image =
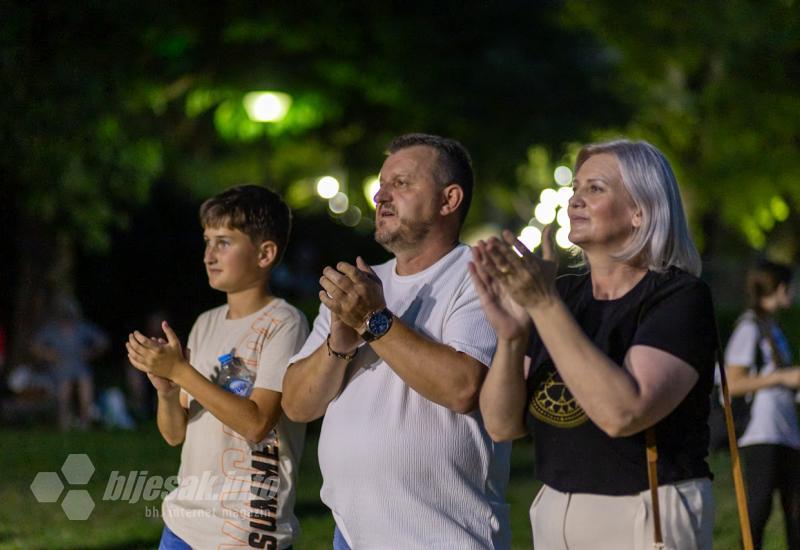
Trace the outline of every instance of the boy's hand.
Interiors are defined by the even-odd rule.
[[[134,367],[149,374],[172,380],[177,372],[185,362],[181,343],[177,336],[165,320],[162,324],[162,328],[167,338],[166,342],[148,338],[137,331],[129,335],[129,339],[126,345],[129,360]]]
[[[150,373],[146,373],[150,381],[160,395],[164,397],[172,397],[178,393],[180,387],[170,380]]]

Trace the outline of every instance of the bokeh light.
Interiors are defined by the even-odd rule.
[[[561,165],[557,167],[554,172],[554,179],[556,183],[560,186],[565,186],[570,184],[572,180],[572,173],[571,169],[566,166]]]
[[[352,227],[356,226],[360,222],[362,217],[362,213],[360,209],[355,206],[351,206],[341,215],[340,220],[344,225]]]
[[[317,182],[316,189],[319,196],[326,199],[330,199],[338,193],[340,188],[340,184],[338,180],[332,176],[322,176]]]
[[[547,225],[553,222],[556,216],[556,210],[555,203],[540,202],[534,209],[534,217],[541,225]]]
[[[259,122],[274,122],[279,121],[285,117],[292,103],[292,98],[287,94],[279,92],[265,91],[251,92],[245,95],[243,100],[246,111],[250,119]]]
[[[563,187],[557,190],[557,204],[562,208],[567,208],[569,203],[570,199],[574,193],[573,189],[570,187]]]
[[[573,248],[574,244],[568,240],[569,232],[570,231],[568,227],[561,227],[556,231],[555,238],[556,244],[563,249]]]
[[[788,218],[790,210],[786,202],[779,196],[773,196],[770,202],[770,209],[772,214],[776,220],[780,222],[784,221]]]
[[[569,228],[571,224],[568,214],[567,208],[560,208],[557,213],[556,220],[559,226]]]
[[[349,204],[349,200],[346,194],[341,192],[337,192],[334,196],[330,198],[329,203],[329,208],[333,213],[338,214],[342,214],[348,210]]]
[[[542,236],[541,230],[535,227],[529,226],[525,226],[521,231],[518,237],[521,242],[530,250],[533,250],[541,244]]]
[[[541,191],[539,198],[540,203],[555,207],[558,201],[558,193],[553,188],[547,188]]]

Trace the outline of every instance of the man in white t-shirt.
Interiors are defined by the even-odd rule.
[[[159,550],[251,548],[289,549],[298,533],[298,523],[293,513],[298,466],[304,442],[305,425],[291,422],[281,414],[281,392],[283,377],[290,358],[299,349],[309,332],[305,317],[296,308],[270,293],[269,276],[285,250],[292,220],[289,209],[279,196],[264,187],[248,185],[230,189],[206,201],[199,211],[206,244],[204,259],[210,286],[227,294],[226,304],[201,314],[193,326],[188,343],[190,359],[185,359],[178,338],[165,321],[162,326],[168,340],[155,342],[136,332],[129,337],[127,348],[132,365],[147,373],[158,392],[157,424],[163,437],[171,446],[183,443],[177,487],[165,498],[162,508],[165,525]],[[223,366],[230,361],[234,369]]]
[[[324,416],[319,445],[319,460],[323,478],[322,499],[331,509],[335,519],[334,548],[472,549],[509,547],[508,509],[504,497],[508,476],[510,444],[494,444],[487,434],[477,408],[479,390],[496,346],[496,337],[485,318],[467,270],[471,250],[457,239],[472,196],[473,176],[468,152],[454,140],[423,134],[409,134],[393,140],[380,173],[380,189],[376,195],[376,240],[396,257],[372,269],[359,257],[354,265],[343,262],[323,270],[320,311],[307,342],[293,359],[284,379],[283,410],[295,421],[308,421]]]

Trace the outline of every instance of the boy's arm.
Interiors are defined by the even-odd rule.
[[[261,441],[277,423],[281,413],[280,403],[281,393],[256,387],[249,398],[240,397],[223,389],[203,376],[184,358],[180,341],[165,321],[162,326],[167,338],[167,344],[155,342],[137,332],[131,335],[127,344],[129,359],[136,368],[145,372],[168,379],[181,387],[223,423],[250,441],[255,442]],[[175,412],[174,403],[166,402],[164,406],[166,424],[175,419],[168,411]],[[159,414],[161,411],[162,401],[159,395]]]
[[[157,424],[159,431],[166,442],[173,447],[182,443],[185,438],[188,418],[187,413],[188,403],[185,395],[181,393],[180,387],[165,379],[156,377],[148,373],[148,377],[156,388],[158,397]]]
[[[281,393],[263,388],[254,388],[250,396],[246,398],[233,394],[207,379],[184,359],[173,366],[172,380],[181,387],[224,424],[253,443],[263,440],[275,426],[281,414]]]

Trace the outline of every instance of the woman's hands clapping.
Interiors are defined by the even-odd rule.
[[[527,310],[547,304],[556,296],[554,281],[557,269],[551,237],[551,227],[547,226],[543,233],[541,259],[537,257],[509,231],[503,231],[503,241],[495,237],[479,242],[473,249],[473,260],[470,264],[470,273],[485,313],[500,339],[514,339],[527,336],[532,321]]]

